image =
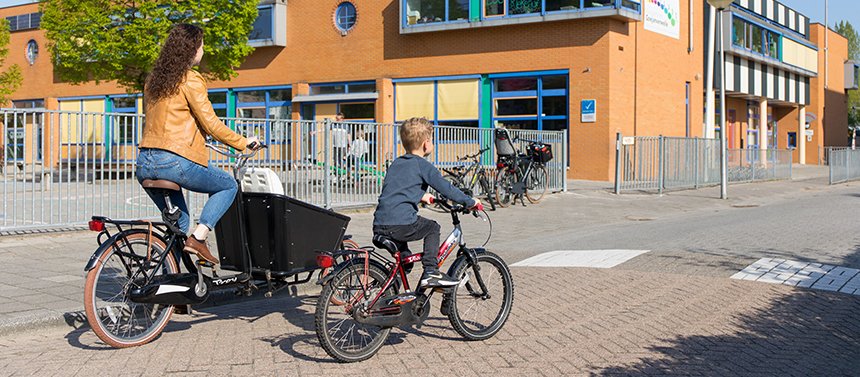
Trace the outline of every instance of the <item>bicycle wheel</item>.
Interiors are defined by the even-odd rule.
[[[548,175],[546,167],[541,165],[533,165],[533,168],[526,181],[527,183],[527,189],[526,196],[530,203],[536,204],[540,202],[544,196],[547,190]]]
[[[496,201],[500,207],[508,207],[516,195],[510,192],[512,186],[516,179],[515,174],[511,172],[506,168],[499,171],[496,177],[495,194]]]
[[[365,275],[364,263],[358,263],[349,266],[340,271],[323,289],[318,300],[315,315],[315,330],[321,345],[330,356],[341,362],[354,362],[366,360],[374,355],[382,346],[389,335],[391,328],[385,328],[362,324],[355,321],[353,315],[354,311],[367,300],[375,297],[386,280],[387,276],[386,272],[374,265],[369,265],[368,274]],[[363,295],[363,283],[367,276],[368,297]],[[395,289],[392,285],[384,294],[386,296],[396,294]],[[348,302],[339,305],[343,300]]]
[[[495,193],[492,188],[493,187],[490,183],[486,171],[481,170],[478,180],[481,187],[482,193],[486,198],[486,200],[491,207],[491,210],[495,210]]]
[[[469,340],[485,340],[495,335],[502,327],[508,319],[513,304],[513,283],[511,274],[508,267],[500,257],[493,253],[484,251],[478,254],[478,260],[480,275],[488,291],[488,298],[480,297],[481,289],[475,277],[475,272],[470,263],[461,263],[451,275],[454,279],[461,279],[468,278],[467,283],[462,286],[456,286],[443,296],[443,303],[450,322],[457,333]]]
[[[173,305],[132,303],[126,295],[129,291],[140,286],[144,277],[149,276],[178,273],[178,268],[173,256],[166,252],[164,241],[153,235],[151,239],[151,259],[147,263],[147,232],[143,230],[126,231],[127,244],[121,239],[101,256],[93,269],[88,272],[85,285],[84,300],[87,321],[100,339],[113,347],[122,348],[142,345],[157,337],[165,327],[173,312]],[[163,258],[163,262],[158,269],[158,262]]]

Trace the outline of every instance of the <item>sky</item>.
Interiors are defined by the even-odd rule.
[[[829,16],[828,20],[831,27],[841,20],[849,21],[856,30],[860,30],[860,7],[857,0],[828,0]],[[778,0],[786,6],[793,9],[810,18],[812,23],[825,23],[825,0]],[[34,2],[33,0],[0,0],[0,8],[27,3]]]

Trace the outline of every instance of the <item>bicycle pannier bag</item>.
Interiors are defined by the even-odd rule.
[[[495,128],[495,145],[498,156],[513,156],[517,154],[517,151],[513,143],[506,130],[502,128]]]
[[[533,160],[543,164],[549,162],[553,157],[551,147],[552,146],[548,144],[533,144],[529,146],[531,155]]]

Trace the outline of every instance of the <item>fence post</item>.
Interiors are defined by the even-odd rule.
[[[331,122],[329,118],[325,118],[323,126],[324,128],[324,140],[323,157],[324,161],[323,166],[324,188],[323,189],[324,193],[323,204],[325,208],[330,209],[331,207],[331,179],[330,168],[331,168],[329,159],[331,150]]]
[[[694,154],[695,158],[694,159],[695,163],[694,172],[695,177],[694,178],[694,186],[697,190],[698,189],[699,185],[699,174],[698,176],[699,170],[698,171],[699,163],[699,138],[696,136],[694,139]]]
[[[621,169],[622,142],[622,133],[616,133],[616,163],[615,181],[614,190],[616,195],[620,193]]]
[[[567,131],[564,131],[562,137],[562,144],[563,154],[561,170],[561,175],[563,187],[563,190],[565,193],[568,189],[567,179],[568,163],[569,159],[568,138],[569,137]],[[494,149],[494,144],[492,141],[491,143]],[[494,140],[492,136],[490,140]]]
[[[664,178],[665,156],[664,136],[659,134],[658,145],[658,155],[659,171],[658,194],[662,194],[664,186],[664,181],[663,183]]]

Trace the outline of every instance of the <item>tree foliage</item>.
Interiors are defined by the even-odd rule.
[[[21,86],[22,78],[21,68],[17,64],[13,64],[4,71],[0,73],[0,104],[8,102],[12,94]],[[10,34],[8,21],[4,19],[0,19],[0,66],[5,66],[5,61],[9,53],[8,46],[10,39]]]
[[[860,35],[848,21],[841,21],[836,24],[836,31],[848,39],[848,59],[851,59],[857,62],[860,62]],[[848,125],[860,125],[860,114],[856,115],[852,108],[855,106],[860,108],[860,91],[856,90],[848,91]]]
[[[97,84],[114,80],[129,93],[140,93],[160,51],[160,44],[176,23],[189,23],[204,27],[204,67],[201,72],[210,79],[229,80],[237,75],[235,70],[253,50],[247,43],[257,12],[257,0],[192,0],[179,2],[170,0],[133,1],[125,0],[41,0],[41,28],[45,30],[55,74],[62,80],[75,85],[93,81]]]

